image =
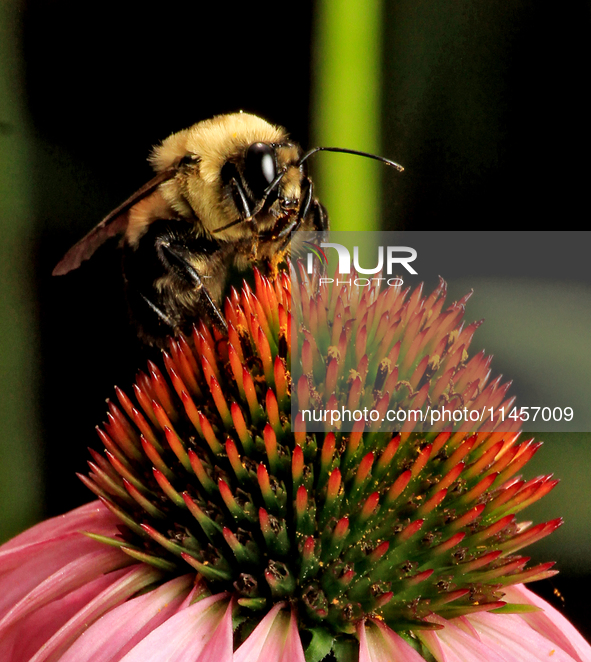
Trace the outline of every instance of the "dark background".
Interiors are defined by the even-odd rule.
[[[72,447],[67,454],[46,453],[45,464],[48,474],[44,504],[48,514],[57,514],[88,498],[88,492],[73,474],[85,467],[88,443],[99,443],[91,429],[104,418],[106,397],[112,397],[114,384],[127,385],[144,362],[129,322],[121,284],[121,264],[116,239],[104,247],[75,273],[53,279],[50,272],[68,248],[117,205],[153,176],[146,159],[152,147],[170,134],[216,114],[244,109],[288,127],[294,139],[308,145],[310,63],[308,56],[312,17],[312,3],[302,3],[297,10],[278,4],[272,14],[254,15],[245,2],[231,8],[225,3],[174,3],[174,11],[130,11],[118,1],[99,5],[61,2],[29,2],[22,24],[27,97],[40,144],[34,176],[38,227],[35,263],[40,325],[42,429],[50,446],[54,440]],[[288,26],[293,39],[290,46],[279,26]]]
[[[30,171],[34,220],[33,245],[28,267],[34,281],[38,336],[37,403],[43,440],[43,515],[56,515],[88,500],[88,492],[73,475],[84,470],[88,445],[99,446],[92,428],[102,420],[114,383],[127,387],[142,360],[129,325],[121,288],[120,257],[112,241],[73,274],[53,279],[50,272],[68,248],[105,215],[151,176],[146,160],[150,147],[171,133],[215,114],[244,109],[287,127],[296,141],[310,147],[312,60],[314,2],[276,3],[271,10],[253,10],[253,3],[164,3],[155,11],[138,4],[108,1],[100,3],[30,0],[21,4],[17,27],[24,65],[22,83],[34,141]],[[589,100],[591,29],[588,2],[574,0],[564,5],[522,0],[515,2],[385,2],[384,23],[383,152],[404,164],[406,171],[395,189],[384,185],[384,229],[565,229],[571,221],[587,220],[591,107]],[[543,582],[536,587],[547,599],[555,586],[565,594],[567,615],[581,628],[590,627],[584,601],[591,586],[581,569],[569,568],[551,583]]]

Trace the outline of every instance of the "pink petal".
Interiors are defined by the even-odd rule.
[[[0,569],[12,568],[0,577],[0,619],[4,617],[9,610],[31,591],[49,577],[70,563],[85,555],[106,548],[103,544],[99,543],[77,533],[73,533],[53,540],[29,545],[5,552],[4,558],[0,558]]]
[[[120,659],[152,631],[174,614],[181,605],[193,582],[193,575],[186,575],[166,583],[154,590],[128,601],[106,613],[78,638],[60,659],[60,662],[80,662],[80,660],[92,660],[92,662],[115,662]]]
[[[297,619],[294,613],[289,614],[283,610],[284,603],[278,603],[272,608],[246,640],[237,650],[234,655],[234,662],[305,662],[303,649],[297,625]]]
[[[100,577],[72,592],[66,596],[43,607],[20,620],[4,634],[0,640],[0,660],[7,662],[27,662],[43,644],[47,642],[51,637],[81,609],[110,585],[116,581],[128,569],[124,569]]]
[[[503,655],[498,651],[489,647],[462,627],[458,627],[459,619],[447,620],[435,615],[430,615],[427,620],[444,626],[442,630],[432,631],[423,630],[416,633],[438,662],[525,662],[525,660],[514,654]]]
[[[212,636],[195,662],[232,662],[233,652],[233,638],[232,615],[232,600],[227,607],[223,618]]]
[[[98,595],[80,610],[41,647],[29,662],[45,662],[49,660],[57,660],[87,628],[103,615],[123,602],[139,591],[161,578],[161,573],[153,568],[143,564],[138,564],[129,570],[110,586]]]
[[[115,519],[102,504],[95,502],[64,515],[40,524],[21,534],[0,548],[0,619],[6,616],[7,612],[37,586],[66,565],[87,554],[97,550],[106,549],[104,545],[79,533],[78,528],[91,529],[100,534],[113,535],[117,533]]]
[[[120,662],[198,662],[202,653],[208,654],[208,643],[212,640],[212,645],[216,652],[230,650],[230,656],[225,659],[218,657],[217,662],[231,662],[232,639],[230,626],[229,633],[229,641],[224,642],[224,637],[228,637],[227,619],[232,617],[227,615],[232,603],[227,602],[228,594],[222,593],[205,598],[185,609],[177,613],[153,631],[128,653]],[[216,637],[218,627],[221,627],[221,634]]]
[[[284,646],[281,662],[305,662],[305,658],[297,623],[297,619],[293,611],[292,612],[287,635]]]
[[[201,579],[198,579],[193,587],[180,606],[179,611],[188,607],[195,602],[197,597],[204,591],[204,585],[201,583]],[[208,593],[207,587],[205,589]]]
[[[56,556],[66,558],[65,562],[80,555],[86,551],[97,548],[98,543],[82,535],[78,532],[71,532],[49,539],[43,539],[24,545],[11,548],[0,552],[0,570],[3,580],[9,572],[20,568],[33,557],[42,553],[48,556],[58,550]],[[83,547],[83,551],[78,553],[78,547]],[[69,544],[78,540],[79,544]]]
[[[0,548],[0,558],[4,552],[15,548],[79,531],[92,531],[104,535],[116,535],[118,519],[99,501],[94,501],[71,511],[63,515],[46,520],[30,528],[4,544]]]
[[[453,624],[458,626],[459,628],[464,630],[468,634],[480,641],[480,638],[477,632],[473,626],[468,620],[466,616],[462,616],[453,619]]]
[[[288,627],[288,614],[282,610],[286,603],[278,603],[270,610],[240,647],[235,651],[234,662],[256,662],[263,657],[268,662],[279,660],[284,639],[283,631]]]
[[[508,654],[514,655],[519,662],[536,662],[542,660],[556,662],[573,662],[574,658],[529,626],[520,616],[508,614],[497,614],[482,612],[467,617],[478,633],[483,643],[497,651],[505,658]]]
[[[377,620],[370,619],[360,623],[357,628],[360,643],[359,662],[424,662],[424,658],[401,637],[381,622]]]
[[[103,574],[130,564],[133,560],[118,549],[114,549],[98,543],[100,549],[91,552],[62,567],[52,575],[40,583],[11,608],[0,622],[0,636],[9,627],[17,621],[48,603],[61,597]]]
[[[534,593],[521,585],[516,585],[504,589],[506,595],[505,599],[511,603],[530,604],[542,609],[544,611],[520,615],[532,628],[561,648],[579,662],[587,662],[591,660],[591,647],[571,623],[556,609]]]

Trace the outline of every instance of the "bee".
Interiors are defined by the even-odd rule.
[[[171,135],[154,148],[149,160],[156,172],[155,176],[108,215],[92,230],[69,250],[53,271],[53,275],[63,275],[79,267],[110,237],[122,235],[123,271],[129,308],[138,328],[138,334],[147,344],[161,346],[166,336],[186,333],[195,319],[204,317],[224,331],[226,323],[219,307],[233,274],[243,272],[256,261],[274,269],[285,258],[291,231],[327,231],[329,225],[327,212],[315,196],[313,183],[307,173],[306,158],[318,151],[342,151],[375,158],[401,169],[397,164],[381,157],[339,148],[317,147],[305,153],[299,145],[290,140],[286,130],[251,114],[239,112],[212,117]]]

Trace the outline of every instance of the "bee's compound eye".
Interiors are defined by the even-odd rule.
[[[268,186],[276,177],[276,167],[274,151],[272,147],[263,143],[253,143],[247,150],[245,161],[244,177],[248,186],[257,199],[261,199],[265,190]]]

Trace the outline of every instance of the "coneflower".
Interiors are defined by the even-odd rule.
[[[518,520],[518,513],[557,484],[549,475],[526,481],[518,473],[540,446],[532,440],[520,441],[518,429],[463,422],[436,426],[409,420],[384,421],[386,413],[459,407],[494,412],[513,403],[500,379],[490,380],[490,356],[467,354],[477,324],[462,325],[465,299],[445,309],[445,283],[428,296],[395,288],[323,287],[317,294],[306,280],[292,297],[290,276],[282,270],[273,280],[255,273],[254,292],[247,284],[226,301],[227,338],[197,320],[192,337],[172,339],[160,367],[150,362],[128,395],[118,388],[99,434],[105,453],[91,451],[90,474],[81,478],[100,500],[33,528],[0,548],[0,658],[9,661],[85,662],[318,661],[330,656],[342,662],[449,660],[590,660],[591,648],[561,615],[522,586],[553,574],[552,562],[531,567],[519,550],[558,528],[560,519],[536,525]],[[303,420],[301,409],[331,410],[378,410],[380,419],[356,422],[348,432],[342,424],[326,421],[319,433]],[[292,426],[292,400],[300,412]]]

